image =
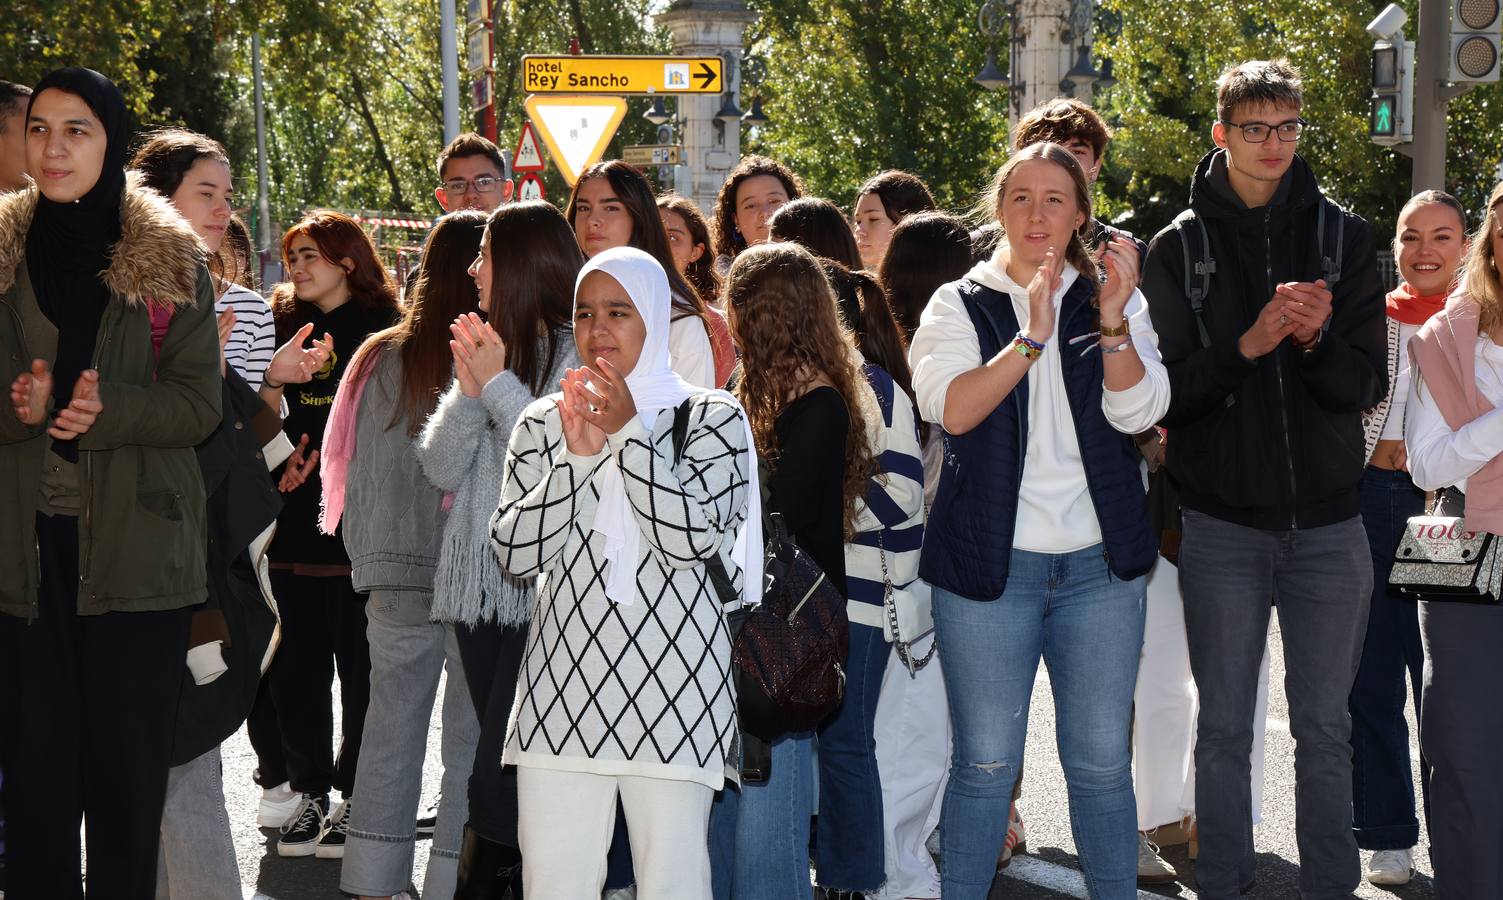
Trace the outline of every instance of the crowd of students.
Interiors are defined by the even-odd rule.
[[[1137,884],[1185,880],[1158,848],[1188,842],[1198,897],[1234,898],[1254,884],[1271,615],[1279,615],[1293,737],[1301,897],[1323,899],[1412,878],[1422,805],[1436,887],[1442,898],[1503,898],[1503,774],[1491,759],[1503,726],[1492,700],[1503,609],[1391,596],[1388,573],[1407,522],[1433,499],[1476,531],[1503,535],[1502,184],[1475,230],[1450,194],[1422,192],[1401,211],[1392,245],[1402,283],[1384,299],[1371,227],[1324,196],[1297,146],[1306,126],[1299,74],[1279,59],[1230,67],[1218,82],[1216,121],[1183,213],[1148,244],[1093,216],[1092,192],[1111,132],[1085,103],[1055,99],[1026,115],[970,219],[939,211],[921,179],[889,170],[862,184],[847,214],[774,159],[747,156],[729,173],[710,217],[618,160],[588,167],[564,206],[514,201],[504,158],[484,137],[462,134],[437,157],[437,218],[411,280],[399,287],[360,225],[336,211],[312,210],[281,237],[286,280],[262,298],[223,147],[183,128],[128,135],[124,96],[98,72],[61,68],[30,89],[0,82],[0,343],[11,407],[0,419],[0,620],[0,775],[5,897],[240,898],[218,746],[245,724],[257,757],[261,826],[279,828],[279,855],[342,860],[340,889],[359,898],[409,898],[418,834],[432,834],[422,896],[434,900],[594,899],[618,891],[644,899],[985,898],[999,868],[1025,849],[1023,748],[1038,663],[1048,666],[1075,847],[1092,898],[1133,898]],[[419,808],[429,722],[443,672],[442,798],[430,815]],[[1414,796],[1404,701],[1413,691],[1424,802]],[[784,628],[817,607],[820,634]]]

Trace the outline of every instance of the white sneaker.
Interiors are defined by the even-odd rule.
[[[290,783],[285,782],[280,785],[262,790],[257,819],[257,823],[260,827],[273,828],[281,828],[297,812],[302,800],[302,794],[291,789]]]
[[[1368,863],[1366,880],[1373,885],[1398,886],[1408,884],[1414,874],[1412,849],[1376,851]]]
[[[622,888],[610,889],[604,891],[603,900],[635,900],[636,896],[635,885]]]
[[[1178,876],[1177,870],[1160,855],[1159,847],[1144,834],[1140,832],[1138,843],[1137,868],[1137,881],[1141,884],[1164,884],[1176,881]]]

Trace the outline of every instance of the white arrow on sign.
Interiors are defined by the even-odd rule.
[[[577,180],[579,174],[599,159],[625,116],[627,105],[623,98],[603,96],[534,96],[526,98],[525,106],[530,118],[539,131],[563,177],[572,186]]]

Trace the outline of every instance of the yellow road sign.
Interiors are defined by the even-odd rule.
[[[525,55],[523,59],[523,89],[529,93],[573,93],[621,95],[671,93],[722,93],[725,89],[723,61],[719,56],[698,57],[658,56],[623,56]]]
[[[645,168],[650,166],[675,165],[681,162],[682,148],[676,145],[634,145],[623,148],[623,154],[622,159],[629,165],[639,168]]]
[[[531,121],[542,138],[561,174],[571,186],[577,181],[579,174],[599,159],[625,116],[627,104],[624,99],[614,96],[535,96],[526,97],[524,105]]]

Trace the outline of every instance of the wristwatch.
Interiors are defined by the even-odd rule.
[[[1124,316],[1120,324],[1114,327],[1109,327],[1103,323],[1099,326],[1099,337],[1116,337],[1127,336],[1129,333],[1129,324],[1128,319]]]

